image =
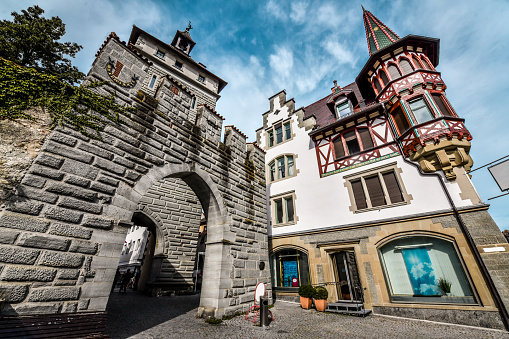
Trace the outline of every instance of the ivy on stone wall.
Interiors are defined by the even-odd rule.
[[[13,121],[18,121],[22,119],[34,120],[34,117],[27,113],[28,108],[41,107],[48,112],[52,120],[51,128],[60,125],[69,125],[88,137],[101,139],[100,131],[104,128],[104,119],[120,123],[120,115],[132,110],[134,108],[121,106],[115,102],[115,94],[104,96],[93,91],[91,89],[105,84],[101,82],[95,82],[82,86],[74,86],[59,80],[56,76],[40,73],[34,69],[18,66],[13,62],[0,58],[0,120],[7,119]]]

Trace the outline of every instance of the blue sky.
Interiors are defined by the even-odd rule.
[[[509,154],[506,137],[509,125],[508,103],[507,56],[509,2],[502,0],[476,1],[472,0],[384,1],[365,0],[361,1],[279,1],[271,0],[249,1],[214,1],[93,0],[83,1],[55,0],[42,1],[4,0],[0,2],[0,19],[9,19],[12,11],[19,11],[36,3],[46,11],[45,16],[59,16],[67,26],[67,33],[63,40],[76,42],[84,46],[74,62],[85,74],[89,70],[96,52],[108,34],[113,31],[123,40],[128,40],[133,23],[166,42],[171,42],[176,30],[185,28],[190,20],[194,28],[190,34],[197,43],[191,55],[194,59],[205,64],[213,72],[228,82],[217,105],[217,111],[226,117],[226,123],[235,125],[249,137],[248,141],[255,141],[255,130],[262,125],[261,114],[269,109],[267,98],[285,88],[288,98],[295,97],[297,107],[306,106],[330,93],[333,79],[342,87],[352,82],[369,57],[362,18],[361,3],[401,37],[411,34],[440,38],[440,63],[438,67],[447,86],[447,96],[459,115],[466,119],[466,125],[473,136],[471,154],[474,160],[474,168]],[[473,173],[473,182],[484,201],[501,193],[488,171],[483,169]],[[490,213],[501,229],[509,228],[509,196],[491,200]]]

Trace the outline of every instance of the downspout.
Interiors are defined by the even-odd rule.
[[[462,231],[465,236],[470,249],[473,254],[478,265],[492,295],[501,317],[506,330],[509,331],[509,315],[491,277],[469,232],[462,220],[451,196],[445,185],[441,175],[437,173],[425,173],[419,165],[407,159],[404,154],[401,144],[398,138],[396,138],[398,148],[403,160],[417,169],[422,176],[435,176],[439,182],[453,211],[455,217]],[[393,136],[397,136],[398,134],[390,119],[389,115],[384,108]]]

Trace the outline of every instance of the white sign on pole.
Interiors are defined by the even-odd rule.
[[[489,171],[498,185],[500,187],[501,191],[505,191],[509,190],[509,160],[505,160],[505,161],[489,167],[488,168]]]

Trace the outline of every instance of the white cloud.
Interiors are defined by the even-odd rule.
[[[341,65],[344,64],[350,64],[352,67],[357,59],[352,52],[351,47],[344,43],[340,43],[336,38],[330,38],[325,41],[321,44],[328,53],[329,53],[334,57],[336,62]]]
[[[290,17],[294,22],[298,23],[302,23],[306,19],[306,15],[307,5],[305,2],[292,2],[291,5],[291,10]]]
[[[269,14],[278,19],[286,19],[286,14],[285,16],[286,11],[281,7],[281,5],[272,0],[271,0],[265,5],[265,9]]]
[[[276,53],[269,56],[270,64],[271,68],[275,71],[275,75],[283,78],[288,79],[292,71],[293,65],[293,52],[289,48],[285,47],[278,47]]]

